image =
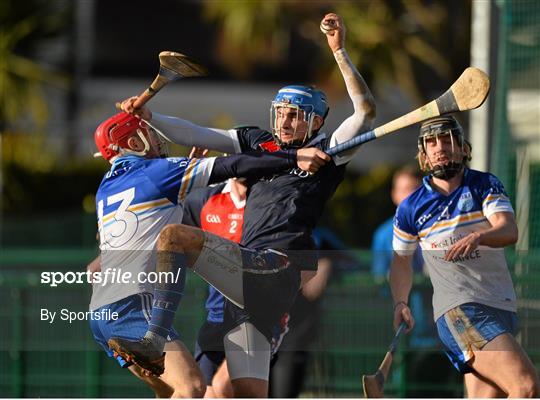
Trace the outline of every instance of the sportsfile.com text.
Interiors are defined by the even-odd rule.
[[[112,268],[104,271],[90,272],[92,271],[70,271],[66,272],[52,271],[45,271],[41,273],[40,278],[41,284],[45,284],[51,287],[56,287],[61,284],[95,284],[103,286],[110,284],[148,283],[152,284],[159,283],[175,283],[179,281],[181,268],[177,270],[176,274],[172,272],[141,272],[134,274],[129,271],[124,271],[121,269]]]

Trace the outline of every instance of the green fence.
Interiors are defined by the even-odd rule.
[[[152,393],[144,385],[105,356],[92,339],[87,322],[49,324],[40,320],[40,308],[58,309],[65,306],[74,311],[86,311],[91,289],[84,285],[69,285],[53,288],[39,284],[40,271],[82,270],[95,253],[92,249],[25,249],[9,250],[3,247],[0,256],[0,397],[151,397]],[[495,115],[493,123],[491,170],[504,182],[515,205],[521,238],[516,252],[509,257],[519,299],[520,341],[540,371],[540,37],[540,2],[534,0],[496,1],[500,12],[498,62],[497,76],[491,77],[495,84]],[[360,375],[375,371],[392,337],[390,299],[383,287],[375,285],[366,272],[353,272],[330,284],[324,299],[322,320],[305,387],[305,395],[319,397],[361,396]],[[386,391],[388,396],[405,397],[412,394],[434,397],[458,397],[462,395],[462,386],[452,369],[420,368],[420,359],[440,361],[441,353],[434,348],[419,349],[405,344],[400,348]],[[186,344],[192,349],[196,333],[204,318],[203,304],[206,293],[205,285],[198,277],[190,276],[185,297],[175,323]],[[58,238],[62,232],[81,232],[72,242],[93,244],[94,218],[79,217],[78,210],[71,220],[72,228],[63,223],[58,225]],[[27,242],[28,231],[18,220],[5,217],[2,226],[2,243]],[[37,222],[33,238],[38,234],[47,235],[47,244],[55,233],[41,226],[53,226],[47,218]],[[59,245],[69,245],[64,240],[58,239]]]
[[[94,341],[87,321],[59,321],[61,309],[65,308],[75,312],[87,311],[92,289],[87,284],[64,284],[54,287],[40,283],[40,271],[84,271],[87,262],[95,256],[94,250],[60,249],[17,249],[12,251],[4,250],[0,258],[0,301],[2,305],[0,312],[0,396],[5,397],[152,397],[152,393],[128,372],[120,369],[115,361],[107,357]],[[192,348],[197,330],[205,318],[203,306],[207,288],[197,276],[191,274],[188,281],[189,292],[183,300],[182,309],[175,321],[184,341]],[[53,324],[41,320],[41,308],[59,312]]]
[[[538,371],[538,349],[540,349],[540,306],[538,284],[540,273],[540,66],[540,2],[533,0],[500,0],[495,3],[498,8],[499,21],[492,21],[498,26],[497,73],[495,80],[495,110],[493,126],[490,170],[500,177],[507,189],[514,205],[520,234],[514,261],[514,269],[517,292],[520,304],[521,331],[520,338],[521,342],[533,357]]]
[[[55,321],[54,325],[40,319],[40,309],[58,310],[65,307],[73,311],[87,311],[91,288],[81,283],[51,287],[40,283],[40,271],[82,271],[94,250],[42,250],[20,249],[11,251],[5,250],[0,255],[0,395],[4,397],[150,397],[152,393],[128,372],[122,370],[100,350],[93,340],[87,323],[79,321],[71,323]],[[391,326],[392,307],[387,287],[375,284],[366,272],[346,273],[329,285],[323,303],[323,316],[314,349],[305,388],[305,395],[319,397],[359,397],[361,393],[360,375],[374,373],[384,354],[393,334]],[[397,355],[392,375],[386,387],[386,395],[406,398],[413,394],[434,397],[459,397],[463,394],[460,377],[450,366],[440,351],[434,348],[419,349],[407,346],[406,339]],[[538,367],[540,365],[540,280],[529,275],[527,279],[516,277],[516,286],[523,297],[520,305],[521,341]],[[189,275],[187,287],[175,324],[186,344],[192,349],[197,331],[204,319],[203,306],[207,291],[204,282],[194,275]],[[527,257],[511,255],[512,259],[524,266],[539,263],[540,256],[527,253]],[[439,363],[442,359],[443,366],[439,369],[429,362]],[[421,281],[414,287],[423,287],[427,282]],[[369,253],[364,253],[365,258],[369,261]]]
[[[539,34],[540,18],[540,2],[533,0],[508,1],[497,1],[500,12],[497,57],[497,75],[495,79],[495,110],[492,141],[492,153],[490,170],[500,177],[505,184],[513,200],[520,229],[520,241],[518,248],[524,251],[540,248],[540,38]]]

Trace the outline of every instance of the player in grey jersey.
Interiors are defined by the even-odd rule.
[[[418,141],[418,158],[422,169],[429,174],[424,180],[423,185],[400,204],[394,220],[393,259],[390,276],[390,284],[394,300],[394,327],[405,321],[411,330],[415,322],[407,303],[412,284],[411,256],[419,243],[434,290],[433,300],[434,314],[439,336],[453,365],[464,375],[468,396],[473,398],[494,397],[536,397],[539,393],[539,383],[535,369],[524,350],[514,337],[517,327],[516,298],[503,249],[517,241],[518,233],[511,204],[500,181],[493,175],[469,169],[467,165],[471,157],[471,145],[465,140],[462,128],[452,116],[445,116],[428,120],[422,124]]]

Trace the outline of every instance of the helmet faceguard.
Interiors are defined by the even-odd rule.
[[[166,146],[160,135],[156,134],[150,126],[144,121],[124,112],[121,112],[111,117],[100,124],[96,130],[94,137],[95,142],[99,152],[93,155],[97,157],[101,156],[108,161],[112,162],[116,158],[122,154],[127,154],[141,156],[146,156],[152,148],[148,138],[152,135],[155,139],[158,151],[160,157],[166,156]],[[131,149],[128,143],[129,138],[133,137],[134,135],[138,136],[144,146],[143,150],[138,151]]]
[[[463,129],[454,117],[450,116],[442,116],[425,121],[421,126],[418,141],[418,158],[421,169],[439,179],[448,180],[460,173],[470,160],[471,147],[469,142],[465,139]],[[427,155],[427,143],[432,140],[441,141],[446,136],[450,137],[451,148],[450,152],[442,151],[438,154],[433,154],[431,158]],[[433,158],[442,158],[439,162]]]
[[[302,147],[315,132],[313,128],[313,124],[316,116],[321,117],[324,121],[329,111],[325,93],[312,87],[300,86],[287,86],[279,90],[271,104],[270,113],[270,123],[272,133],[277,144],[282,148],[297,148]],[[307,123],[307,128],[303,138],[285,142],[282,138],[282,118],[287,118],[302,120]],[[296,136],[296,125],[292,136]],[[285,109],[288,116],[282,115]],[[295,113],[291,118],[290,113]]]

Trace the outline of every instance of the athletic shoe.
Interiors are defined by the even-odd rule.
[[[119,355],[127,361],[135,364],[154,375],[159,376],[164,372],[164,353],[157,350],[152,342],[145,337],[138,341],[132,341],[121,338],[113,337],[108,340],[108,347],[117,355]]]

